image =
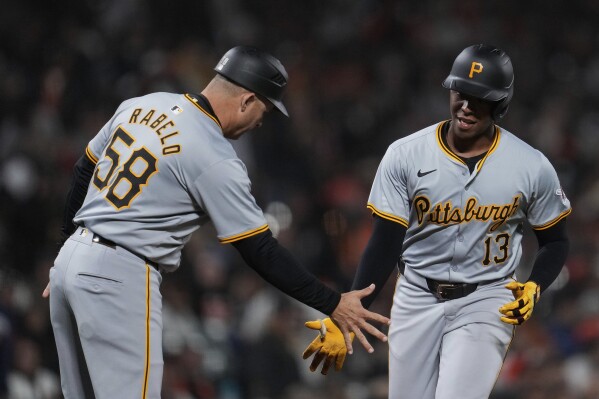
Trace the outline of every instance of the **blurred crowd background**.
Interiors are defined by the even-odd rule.
[[[46,301],[40,297],[58,248],[63,206],[73,164],[82,154],[86,145],[124,99],[155,91],[199,92],[213,75],[212,68],[228,48],[240,44],[256,44],[281,58],[291,78],[285,100],[291,116],[269,115],[263,127],[234,143],[253,180],[253,191],[277,236],[313,273],[340,290],[348,290],[371,228],[371,216],[364,205],[379,161],[390,142],[448,117],[448,92],[440,87],[456,55],[468,45],[485,42],[505,49],[515,65],[515,96],[501,125],[545,153],[555,166],[575,212],[568,218],[572,252],[562,274],[543,296],[532,319],[519,328],[494,391],[492,399],[599,399],[599,61],[599,2],[592,0],[478,1],[308,0],[293,2],[266,0],[115,0],[40,2],[25,0],[3,5],[0,15],[0,399],[48,399],[61,398],[57,359]],[[164,399],[386,399],[388,346],[377,342],[372,356],[358,346],[342,371],[324,376],[309,371],[300,354],[315,334],[303,327],[303,322],[322,315],[280,294],[246,266],[232,247],[218,244],[210,225],[196,233],[185,250],[180,270],[164,277]],[[372,308],[388,316],[393,292],[393,276]],[[525,279],[536,250],[536,240],[526,239],[520,274]]]

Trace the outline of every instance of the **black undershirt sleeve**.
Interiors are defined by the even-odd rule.
[[[565,218],[550,228],[543,230],[534,230],[538,241],[539,247],[532,269],[529,279],[535,282],[539,285],[542,292],[553,283],[559,274],[567,258],[569,250],[569,240],[567,235],[566,222]]]
[[[362,289],[373,283],[376,285],[375,290],[372,294],[362,299],[363,307],[368,308],[385,285],[391,273],[397,264],[402,251],[403,242],[407,229],[399,223],[388,220],[375,215],[373,225],[373,230],[366,248],[363,254],[352,286],[352,290]]]
[[[63,242],[76,230],[76,226],[73,222],[73,219],[76,213],[81,207],[85,198],[90,181],[94,171],[95,165],[86,155],[83,155],[76,163],[73,169],[73,173],[70,187],[67,196],[63,216],[63,222],[61,230]]]
[[[341,294],[326,286],[300,264],[291,254],[288,250],[281,246],[272,235],[271,230],[267,231],[232,243],[248,265],[252,268],[265,280],[286,294],[311,307],[329,315],[335,310],[341,298]]]

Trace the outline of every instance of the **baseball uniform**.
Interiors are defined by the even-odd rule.
[[[395,399],[413,399],[487,398],[492,390],[515,330],[513,326],[520,325],[530,318],[541,293],[554,281],[563,267],[569,248],[565,219],[571,211],[569,202],[560,186],[556,173],[546,157],[497,124],[507,113],[514,91],[514,73],[511,60],[505,51],[491,45],[477,44],[465,48],[456,58],[449,74],[442,84],[450,93],[449,104],[451,119],[434,125],[396,141],[389,147],[378,168],[367,205],[374,214],[373,229],[351,287],[358,289],[374,283],[377,288],[372,295],[361,300],[366,308],[370,305],[400,259],[400,277],[397,281],[391,312],[392,323],[389,332],[389,397]],[[332,361],[339,361],[335,369],[340,370],[343,359],[337,356],[338,334],[321,333],[304,352],[305,357],[319,350],[310,367],[313,371],[322,360],[324,375]],[[522,236],[525,222],[533,227],[539,246],[531,273],[525,282],[516,281],[515,272],[522,255]],[[310,322],[305,325],[313,329],[323,324]]]
[[[214,224],[220,241],[226,243],[253,236],[269,229],[264,217],[250,192],[250,182],[244,165],[237,156],[229,141],[223,137],[218,120],[191,95],[156,93],[123,102],[114,115],[91,141],[86,150],[87,157],[96,164],[84,203],[73,220],[79,227],[62,248],[51,271],[51,315],[60,361],[60,369],[65,398],[91,397],[84,380],[90,380],[96,398],[159,398],[162,375],[162,329],[160,284],[162,277],[160,271],[172,271],[179,266],[181,249],[195,229],[210,220]],[[72,343],[81,340],[81,351]]]
[[[403,273],[397,282],[391,313],[392,322],[389,332],[389,398],[487,398],[499,373],[515,328],[500,321],[498,308],[514,299],[511,292],[503,286],[513,278],[522,254],[521,243],[524,223],[529,223],[534,229],[543,230],[555,225],[571,212],[570,203],[562,191],[556,172],[545,156],[506,130],[496,126],[491,146],[470,172],[466,162],[450,149],[444,138],[449,121],[444,121],[398,140],[389,147],[378,168],[368,201],[368,206],[376,216],[398,223],[407,229],[402,248]],[[438,282],[466,284],[464,290],[473,290],[451,298],[439,298],[445,287]]]

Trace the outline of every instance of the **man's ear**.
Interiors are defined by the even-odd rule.
[[[255,101],[257,100],[255,93],[250,92],[246,92],[241,95],[241,99],[240,108],[243,113],[246,109],[248,107]]]

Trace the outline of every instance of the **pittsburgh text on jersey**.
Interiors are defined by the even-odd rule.
[[[515,195],[511,203],[500,205],[493,204],[491,205],[480,205],[475,197],[468,198],[464,208],[454,207],[450,201],[431,205],[431,201],[425,196],[417,196],[413,202],[417,215],[419,226],[426,222],[441,225],[445,225],[467,223],[474,220],[486,222],[490,220],[494,222],[489,229],[490,232],[494,231],[506,222],[509,218],[515,214],[520,204],[521,195]]]

